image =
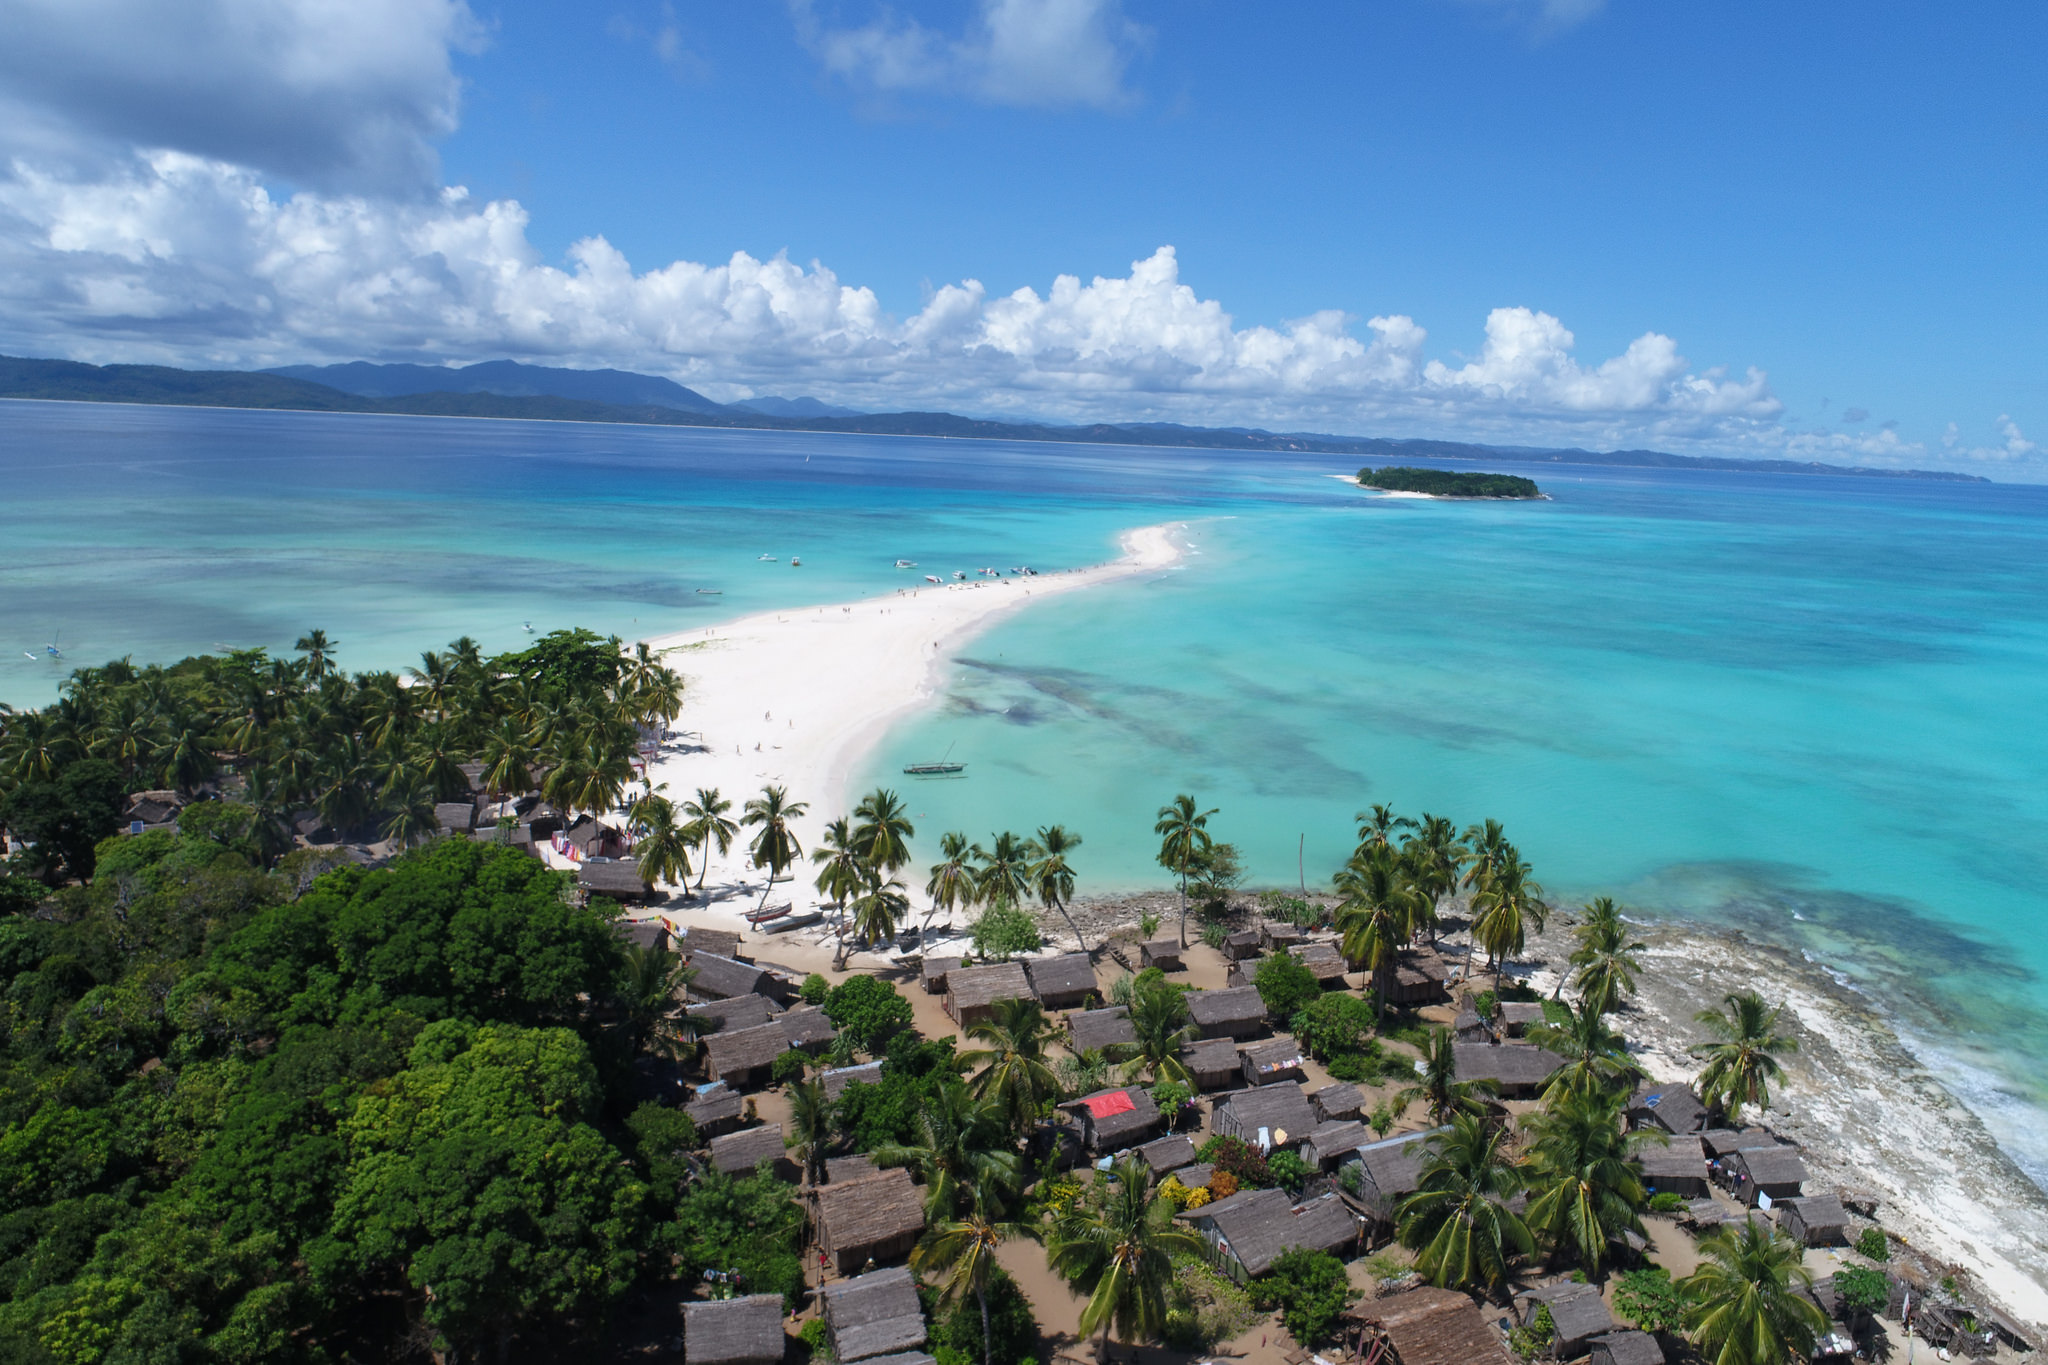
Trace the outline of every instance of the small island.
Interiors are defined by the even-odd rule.
[[[1386,491],[1416,493],[1435,497],[1460,498],[1532,499],[1542,496],[1536,484],[1529,479],[1504,474],[1465,472],[1408,467],[1390,467],[1375,469],[1368,467],[1358,471],[1357,481],[1360,486]]]

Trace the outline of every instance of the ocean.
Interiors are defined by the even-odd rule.
[[[309,627],[325,628],[350,668],[399,667],[465,633],[494,650],[569,624],[634,638],[762,610],[885,593],[916,570],[1077,566],[1111,557],[1121,528],[1185,521],[1193,550],[1174,571],[1066,596],[1004,620],[972,645],[936,704],[889,735],[859,786],[898,785],[916,812],[922,853],[943,830],[1077,829],[1083,894],[1162,884],[1152,817],[1177,791],[1195,794],[1259,885],[1325,884],[1352,841],[1351,815],[1375,801],[1470,822],[1499,818],[1557,901],[1609,894],[1642,911],[1725,923],[1805,951],[1862,988],[1954,1076],[1954,1086],[2036,1181],[2048,1183],[2048,915],[2048,726],[2048,487],[1673,470],[1539,467],[1548,502],[1453,503],[1377,497],[1337,480],[1357,462],[1333,457],[0,401],[0,699],[47,702],[68,664],[263,645],[282,651]],[[968,765],[964,779],[912,781],[900,767],[946,753]]]

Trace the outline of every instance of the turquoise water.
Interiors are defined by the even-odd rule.
[[[1187,520],[1196,551],[1177,570],[1061,598],[1005,621],[973,644],[942,701],[891,736],[866,777],[905,787],[924,837],[1062,822],[1083,833],[1083,892],[1154,884],[1152,812],[1178,790],[1195,792],[1262,883],[1323,882],[1349,846],[1351,813],[1374,801],[1505,825],[1557,897],[1617,894],[1636,906],[1731,921],[1808,951],[1877,991],[1915,1031],[1972,1063],[1964,1094],[2038,1178],[2048,1177],[2038,1057],[2048,1050],[2048,730],[2038,718],[2048,677],[2048,489],[1678,471],[1546,469],[1544,504],[1444,503],[1375,498],[1329,477],[1343,461],[1107,448],[0,403],[1,696],[20,704],[52,696],[59,669],[21,657],[53,634],[75,659],[167,659],[223,645],[284,645],[310,625],[328,629],[352,667],[395,666],[464,632],[497,649],[522,640],[521,621],[651,634],[755,610],[887,591],[898,555],[936,569],[1029,563],[1046,570],[1107,558],[1122,527]],[[908,783],[899,767],[947,750],[969,763],[968,780]]]

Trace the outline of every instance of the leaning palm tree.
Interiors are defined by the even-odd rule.
[[[1084,938],[1067,909],[1075,891],[1076,875],[1068,857],[1083,841],[1080,835],[1071,833],[1060,824],[1039,828],[1036,838],[1027,845],[1028,856],[1032,859],[1027,875],[1029,886],[1044,907],[1058,913],[1075,933],[1080,952],[1088,952]]]
[[[1155,981],[1133,988],[1127,1010],[1136,1040],[1123,1046],[1126,1082],[1148,1073],[1155,1083],[1165,1081],[1189,1084],[1192,1077],[1181,1055],[1181,1049],[1193,1036],[1185,994],[1180,988],[1166,981]]]
[[[976,899],[990,907],[1015,907],[1028,895],[1030,863],[1027,843],[1013,832],[1005,831],[994,837],[991,847],[986,850],[977,845],[968,851],[979,864],[975,872]]]
[[[690,854],[693,841],[688,827],[678,822],[673,804],[662,796],[650,794],[634,804],[631,818],[636,831],[634,854],[643,884],[651,894],[660,882],[686,886],[691,873]]]
[[[1528,1171],[1531,1197],[1524,1216],[1530,1229],[1541,1233],[1554,1248],[1572,1255],[1589,1275],[1599,1276],[1616,1240],[1625,1232],[1643,1233],[1639,1214],[1648,1199],[1635,1151],[1662,1135],[1623,1131],[1620,1095],[1566,1092],[1555,1093],[1545,1110],[1524,1120],[1529,1139]]]
[[[978,1207],[960,1217],[935,1224],[911,1254],[910,1265],[919,1275],[936,1277],[941,1305],[956,1305],[971,1293],[980,1309],[985,1365],[992,1365],[992,1345],[987,1290],[997,1268],[996,1250],[1005,1242],[1020,1239],[1039,1240],[1043,1234],[1035,1223],[1007,1221]]]
[[[1507,959],[1523,952],[1530,926],[1541,932],[1547,915],[1542,887],[1533,880],[1533,870],[1511,843],[1502,845],[1495,864],[1475,898],[1476,913],[1472,927],[1473,938],[1488,952],[1495,967],[1497,988]]]
[[[1341,898],[1336,923],[1342,934],[1342,951],[1348,960],[1364,963],[1373,976],[1382,1020],[1397,953],[1413,936],[1426,912],[1426,899],[1413,885],[1401,860],[1385,842],[1362,847],[1332,881]]]
[[[969,1084],[975,1098],[999,1102],[1015,1130],[1021,1132],[1037,1121],[1047,1101],[1060,1093],[1060,1085],[1047,1051],[1054,1031],[1036,1000],[1007,999],[994,1002],[989,1016],[966,1027],[967,1038],[985,1046],[961,1053],[958,1060],[965,1068],[982,1068]]]
[[[969,908],[976,902],[977,894],[973,872],[970,862],[971,851],[967,836],[958,832],[948,832],[941,836],[941,861],[931,866],[926,892],[931,902],[924,927],[926,931],[934,915],[943,909],[950,916],[954,908]]]
[[[1827,1316],[1802,1290],[1810,1289],[1812,1277],[1803,1264],[1804,1248],[1759,1219],[1747,1219],[1737,1231],[1725,1226],[1699,1239],[1700,1266],[1677,1284],[1687,1301],[1683,1320],[1687,1334],[1709,1365],[1774,1365],[1809,1359],[1817,1336],[1827,1328]]]
[[[1443,1125],[1459,1115],[1477,1117],[1486,1113],[1480,1096],[1497,1094],[1496,1083],[1484,1079],[1462,1082],[1457,1079],[1454,1039],[1450,1029],[1431,1028],[1427,1034],[1416,1082],[1397,1092],[1392,1101],[1397,1113],[1419,1101],[1424,1103],[1432,1123]]]
[[[1055,1221],[1048,1242],[1049,1265],[1088,1297],[1080,1315],[1079,1332],[1084,1338],[1101,1329],[1104,1360],[1112,1326],[1126,1342],[1157,1337],[1165,1326],[1167,1289],[1173,1279],[1173,1257],[1200,1253],[1204,1245],[1198,1233],[1176,1224],[1173,1204],[1154,1196],[1151,1171],[1142,1159],[1131,1157],[1118,1164],[1102,1199],[1079,1199]]]
[[[1453,1289],[1475,1284],[1492,1290],[1505,1279],[1513,1256],[1532,1254],[1535,1242],[1526,1225],[1507,1205],[1523,1187],[1521,1168],[1505,1148],[1505,1133],[1473,1115],[1459,1115],[1445,1131],[1426,1140],[1426,1153],[1417,1189],[1400,1203],[1397,1214],[1398,1239],[1416,1252],[1416,1269],[1430,1284]]]
[[[947,1085],[920,1105],[910,1121],[916,1137],[908,1143],[884,1143],[869,1153],[877,1165],[912,1167],[924,1181],[927,1216],[935,1221],[956,1217],[969,1205],[999,1212],[1023,1182],[1023,1170],[1000,1102],[978,1100],[958,1085]]]
[[[864,797],[855,808],[852,844],[868,867],[892,875],[910,862],[908,840],[916,834],[904,804],[892,790],[879,788]]]
[[[1776,1031],[1784,1006],[1770,1007],[1752,990],[1725,995],[1726,1011],[1701,1011],[1695,1018],[1718,1040],[1692,1046],[1691,1054],[1708,1062],[1699,1080],[1700,1094],[1708,1105],[1723,1107],[1732,1123],[1738,1120],[1744,1106],[1768,1107],[1770,1084],[1783,1080],[1783,1069],[1776,1054],[1796,1052],[1798,1044],[1796,1037]]]
[[[852,937],[864,939],[874,951],[881,951],[894,939],[899,926],[909,911],[909,902],[902,883],[893,880],[883,881],[874,870],[865,872],[860,893],[853,902],[851,920],[848,926],[849,935],[841,938],[839,969],[843,970],[845,957]]]
[[[1624,995],[1634,995],[1641,954],[1648,948],[1645,942],[1631,940],[1631,935],[1613,899],[1602,896],[1585,905],[1586,917],[1577,929],[1578,943],[1569,960],[1575,972],[1571,981],[1585,1003],[1603,1013],[1618,1009]]]
[[[725,816],[732,806],[716,788],[699,788],[692,799],[684,802],[681,808],[696,839],[700,854],[697,890],[701,893],[714,842],[721,857],[729,854],[738,825]]]
[[[1187,884],[1189,874],[1213,846],[1213,841],[1206,828],[1208,817],[1217,813],[1215,808],[1198,813],[1195,798],[1185,793],[1177,795],[1170,804],[1159,809],[1154,830],[1162,839],[1157,861],[1178,877],[1180,898],[1180,944],[1184,948],[1188,947],[1187,924]]]
[[[1562,1020],[1532,1025],[1527,1032],[1528,1040],[1566,1059],[1546,1084],[1546,1094],[1596,1095],[1626,1086],[1641,1076],[1641,1070],[1627,1052],[1624,1038],[1607,1026],[1604,1017],[1588,1001],[1575,1010],[1567,1003],[1546,1004],[1545,1009],[1562,1013]]]
[[[775,882],[784,878],[788,870],[803,854],[790,823],[808,812],[806,803],[789,801],[784,787],[771,784],[764,787],[761,796],[750,800],[744,806],[743,824],[760,828],[750,846],[750,855],[755,868],[768,868],[769,876],[764,886],[762,902],[763,908]]]
[[[841,818],[828,822],[818,844],[812,851],[812,860],[821,866],[813,885],[819,892],[831,900],[836,910],[843,911],[846,902],[858,892],[864,883],[866,867],[857,851],[847,819]]]

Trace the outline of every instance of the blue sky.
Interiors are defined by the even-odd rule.
[[[167,19],[139,0],[23,0],[1,19],[0,94],[11,172],[0,173],[0,342],[11,352],[217,365],[360,358],[473,360],[493,356],[664,372],[722,398],[805,391],[872,410],[914,405],[1055,418],[1149,418],[1969,467],[2006,477],[2048,477],[2028,434],[2048,430],[2042,367],[2044,159],[2048,130],[2033,71],[2048,25],[2041,6],[1693,5],[1583,0],[1401,0],[1337,6],[1036,0],[723,6],[643,0],[563,4],[365,0],[339,15],[314,0],[201,0]]]

